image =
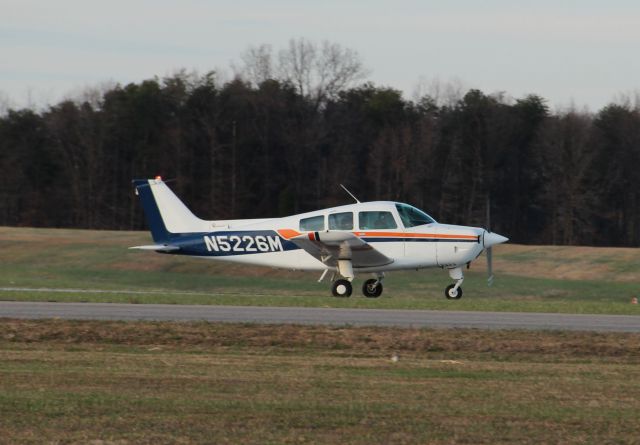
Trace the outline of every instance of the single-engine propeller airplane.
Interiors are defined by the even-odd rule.
[[[277,268],[322,272],[321,282],[329,271],[333,273],[332,292],[333,296],[349,297],[352,292],[352,281],[357,274],[372,274],[373,278],[366,280],[362,288],[363,295],[373,298],[382,295],[384,272],[435,267],[446,269],[454,283],[446,287],[445,295],[449,300],[462,298],[463,268],[492,246],[509,241],[505,237],[481,228],[440,224],[424,212],[407,204],[387,201],[360,202],[354,197],[357,203],[279,218],[208,221],[196,217],[172,191],[160,177],[153,179],[134,180],[136,194],[140,197],[153,240],[157,244],[132,247],[138,249]]]

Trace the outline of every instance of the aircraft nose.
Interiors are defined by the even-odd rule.
[[[485,231],[484,233],[483,240],[484,248],[488,248],[494,245],[500,244],[508,241],[508,238],[505,237],[493,232]]]

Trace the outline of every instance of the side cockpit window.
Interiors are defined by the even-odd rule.
[[[301,219],[299,227],[301,231],[323,231],[325,224],[323,215],[318,215],[320,216],[315,216],[307,218]]]
[[[366,211],[359,213],[359,225],[361,230],[380,229],[394,229],[398,227],[391,212],[383,211]]]
[[[353,212],[344,212],[342,213],[330,214],[328,219],[329,223],[329,230],[353,230]]]

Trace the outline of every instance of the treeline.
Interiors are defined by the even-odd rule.
[[[640,246],[640,189],[637,182],[640,159],[640,111],[637,106],[612,104],[595,113],[573,110],[551,113],[543,98],[533,95],[512,101],[472,89],[457,100],[446,103],[427,95],[416,101],[407,100],[396,90],[367,83],[338,88],[328,94],[313,94],[288,79],[266,78],[257,82],[239,77],[220,83],[213,72],[203,76],[181,74],[108,89],[89,101],[64,101],[41,112],[28,109],[10,110],[0,118],[0,224],[13,226],[66,227],[105,229],[144,229],[142,210],[133,192],[130,179],[163,176],[198,216],[208,219],[246,218],[284,215],[352,202],[338,184],[343,183],[361,200],[396,200],[411,203],[443,222],[484,226],[490,201],[492,228],[519,243]]]

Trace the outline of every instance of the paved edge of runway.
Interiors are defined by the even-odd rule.
[[[93,303],[24,302],[16,301],[0,301],[0,318],[36,319],[55,318],[75,320],[165,321],[197,321],[241,323],[359,326],[377,326],[415,328],[463,328],[496,329],[562,330],[608,332],[625,332],[640,333],[640,316],[618,315],[595,315],[539,313],[449,311],[417,310],[320,308],[187,305]]]

